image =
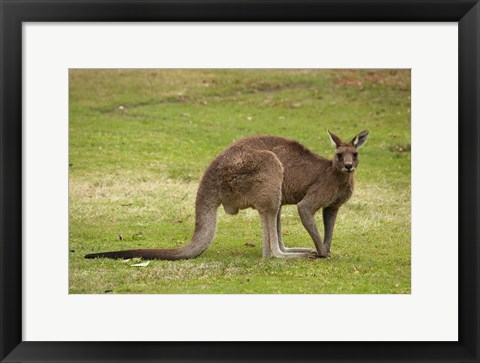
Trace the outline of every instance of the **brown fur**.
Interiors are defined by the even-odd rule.
[[[336,148],[333,160],[329,160],[314,153],[296,141],[272,136],[249,137],[235,142],[214,159],[205,172],[197,193],[195,208],[196,215],[195,230],[191,240],[186,246],[170,249],[144,249],[88,254],[86,258],[106,257],[111,258],[126,258],[141,257],[147,259],[177,260],[194,258],[200,255],[209,245],[214,238],[218,208],[221,204],[228,214],[237,214],[240,209],[251,208],[258,210],[262,222],[264,243],[263,248],[263,257],[293,258],[318,256],[326,258],[329,254],[335,220],[339,207],[351,197],[354,187],[353,172],[358,164],[357,149],[365,143],[369,131],[364,131],[347,143],[343,142],[335,135],[329,132],[330,137]],[[281,205],[296,204],[302,223],[314,241],[316,251],[302,248],[287,249],[283,244],[280,225],[280,215]],[[321,238],[313,215],[322,207],[325,232],[325,243]]]

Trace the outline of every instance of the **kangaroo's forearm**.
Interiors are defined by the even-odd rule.
[[[322,241],[322,239],[320,235],[315,221],[314,214],[311,210],[300,203],[298,206],[298,211],[303,225],[311,237],[314,242],[316,248],[319,255],[325,257],[327,253],[325,246]]]
[[[323,209],[323,218],[325,237],[325,246],[328,253],[330,250],[331,243],[333,236],[333,232],[337,214],[339,208],[337,207],[327,207]]]

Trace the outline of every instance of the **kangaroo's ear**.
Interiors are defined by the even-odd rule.
[[[342,144],[342,143],[341,139],[328,130],[327,129],[332,145],[337,148]]]
[[[352,139],[352,143],[355,148],[359,148],[364,145],[367,140],[369,132],[370,131],[366,130],[360,133]]]

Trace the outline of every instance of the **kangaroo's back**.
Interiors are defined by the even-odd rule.
[[[304,196],[310,186],[326,175],[326,173],[331,167],[332,162],[329,160],[316,154],[297,141],[275,136],[256,136],[239,140],[226,149],[218,158],[224,157],[230,164],[236,158],[242,159],[249,150],[264,150],[272,152],[278,159],[282,165],[283,169],[282,204],[297,204]]]

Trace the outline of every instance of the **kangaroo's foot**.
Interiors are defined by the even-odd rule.
[[[317,252],[315,249],[307,248],[297,248],[299,247],[290,248],[286,247],[283,243],[279,235],[279,248],[281,252],[288,253],[304,253],[317,254]]]
[[[281,251],[283,252],[298,253],[304,253],[317,254],[317,251],[313,249],[307,248],[291,248],[285,247],[285,249]]]
[[[320,257],[315,251],[315,253],[307,252],[288,252],[276,251],[272,251],[269,257],[277,258],[292,259],[310,259]]]

